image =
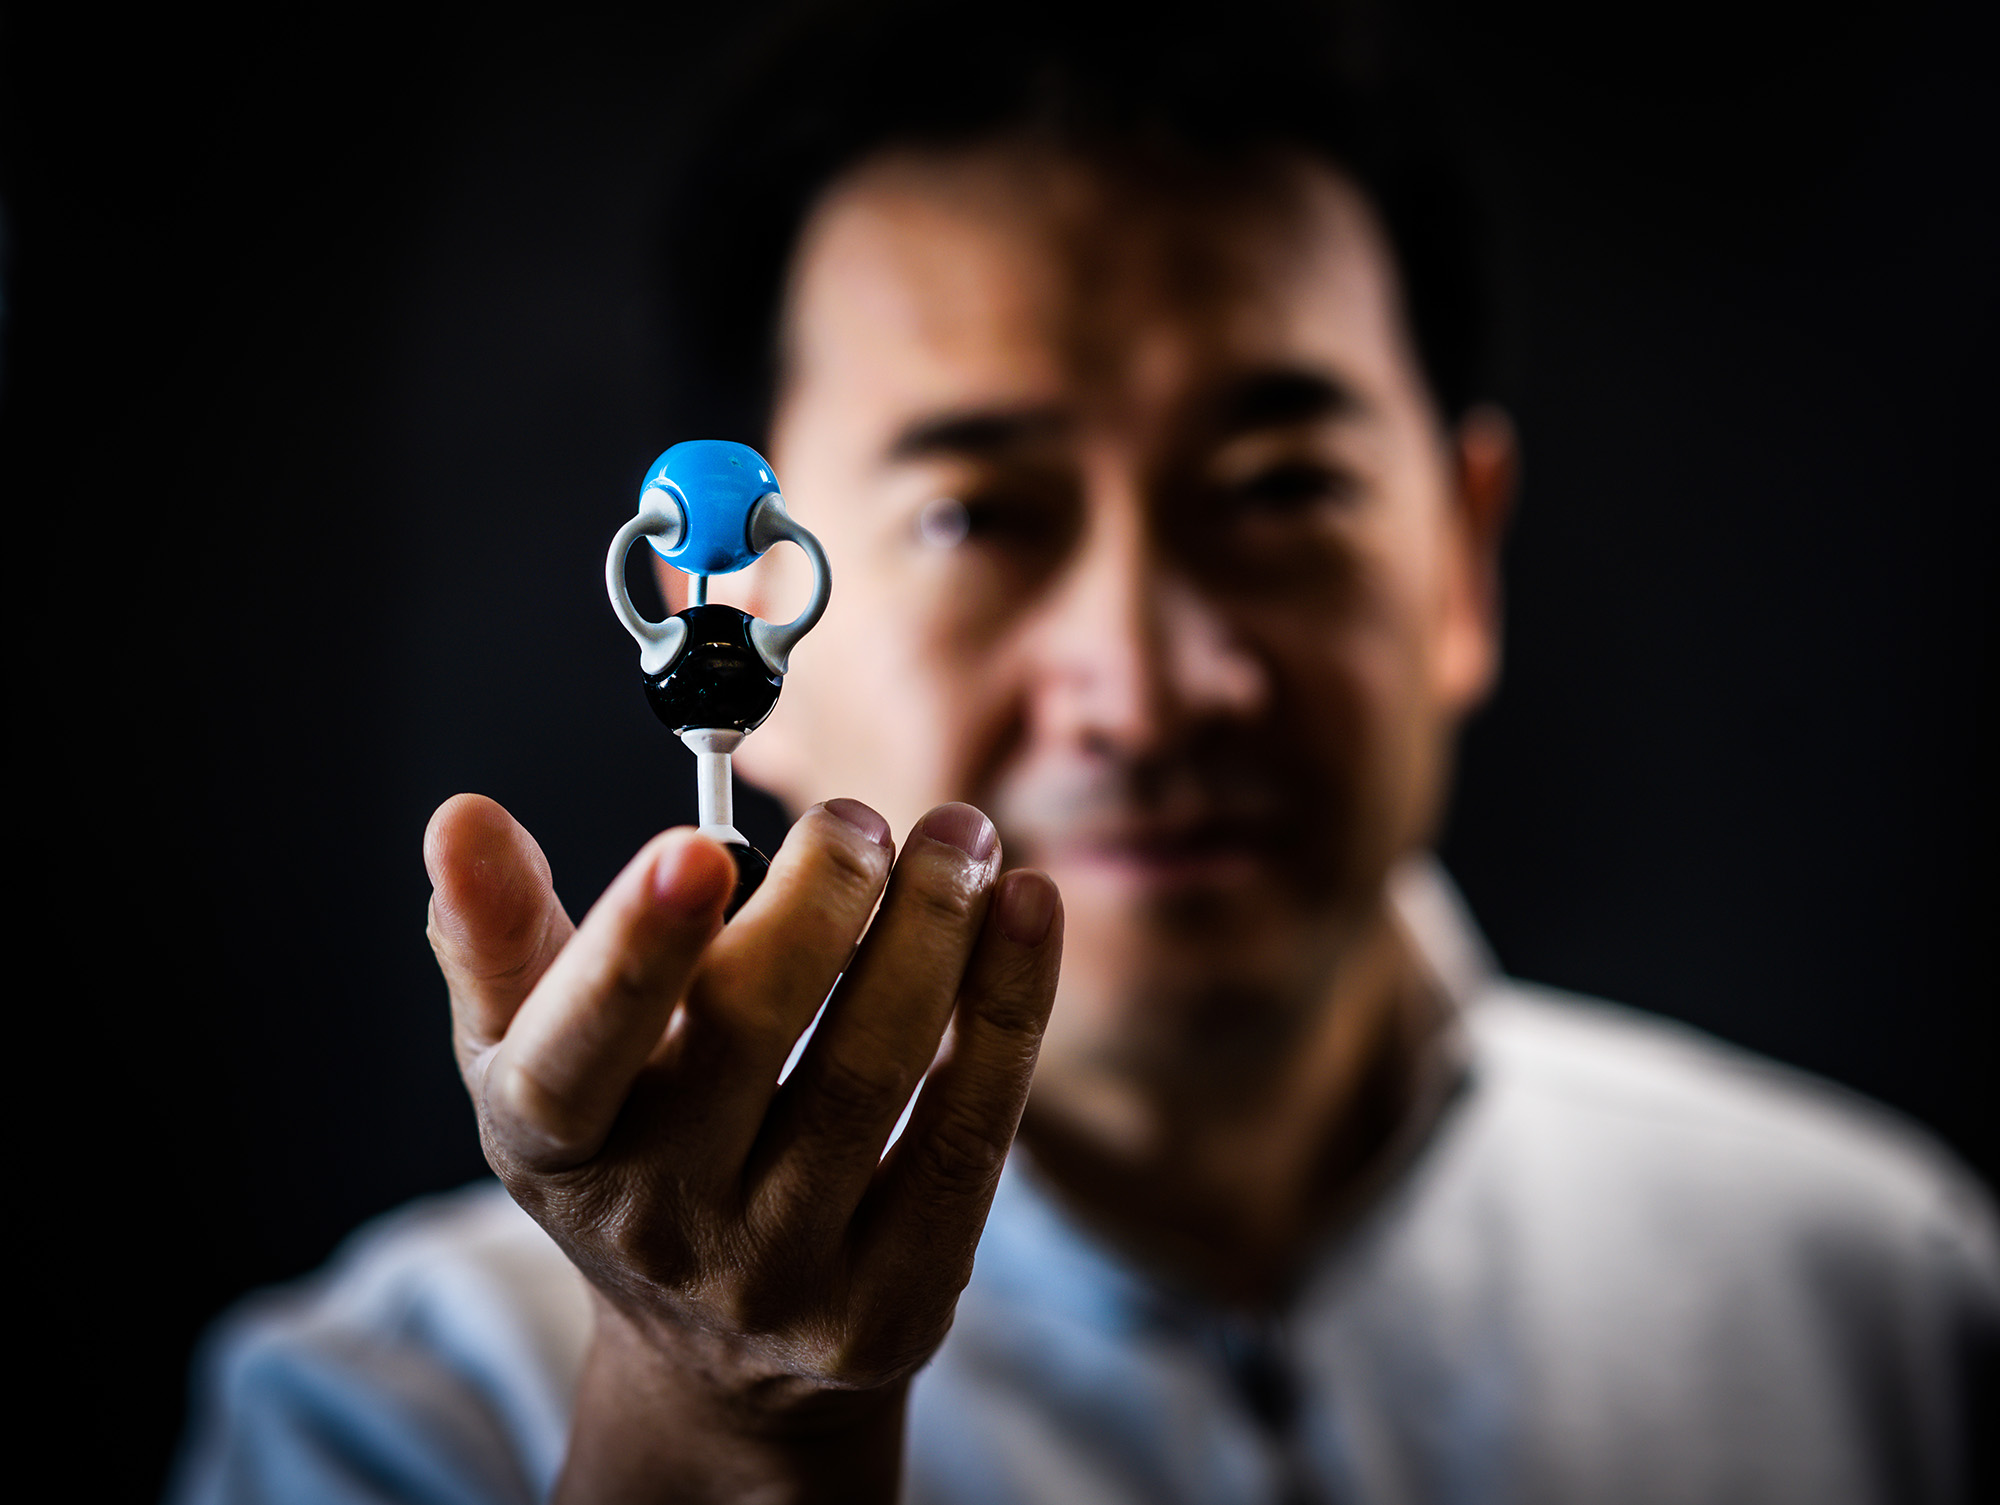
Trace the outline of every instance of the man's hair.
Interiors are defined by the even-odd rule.
[[[1440,114],[1407,71],[1383,64],[1380,46],[1351,12],[1278,0],[1136,4],[1129,0],[1015,0],[988,9],[926,0],[811,0],[758,27],[732,61],[722,64],[681,129],[682,153],[668,178],[661,292],[672,422],[684,432],[769,438],[784,284],[801,227],[827,186],[869,158],[898,147],[946,151],[1028,140],[1101,162],[1142,151],[1222,167],[1290,149],[1337,167],[1366,193],[1384,224],[1398,264],[1408,325],[1439,414],[1450,420],[1489,391],[1493,313],[1478,195]]]

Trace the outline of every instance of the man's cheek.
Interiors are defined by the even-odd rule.
[[[1315,899],[1327,899],[1354,881],[1354,861],[1382,843],[1382,830],[1396,822],[1392,807],[1400,803],[1395,778],[1393,694],[1380,665],[1345,634],[1321,636],[1317,652],[1295,653],[1282,672],[1284,739],[1278,753],[1289,801],[1287,865],[1297,883]]]
[[[928,663],[919,679],[925,746],[933,751],[926,770],[931,787],[941,790],[937,798],[965,800],[997,817],[1002,792],[1034,750],[1030,742],[1024,689],[1008,664],[983,655],[955,655]],[[1009,865],[1017,865],[1009,848]]]

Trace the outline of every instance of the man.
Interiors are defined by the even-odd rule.
[[[837,598],[737,765],[799,814],[762,891],[724,928],[730,859],[686,830],[656,837],[573,927],[533,839],[489,800],[456,798],[429,828],[433,936],[487,1153],[505,1186],[418,1209],[366,1236],[321,1284],[253,1309],[220,1348],[218,1404],[184,1476],[192,1498],[645,1499],[1382,1500],[1948,1499],[1966,1492],[1972,1376],[2000,1324],[2000,1251],[1982,1194],[1919,1137],[1863,1107],[1678,1031],[1499,981],[1423,853],[1444,798],[1454,729],[1491,686],[1498,660],[1497,552],[1516,460],[1505,417],[1472,401],[1477,323],[1443,185],[1416,132],[1327,65],[1314,34],[1242,24],[1251,48],[1166,18],[1103,48],[1031,25],[944,53],[909,7],[807,21],[712,116],[735,129],[684,186],[674,267],[684,365],[734,432],[756,435],[837,565]],[[743,581],[741,603],[776,617],[798,583],[774,557]]]

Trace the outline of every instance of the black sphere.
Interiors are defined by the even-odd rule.
[[[766,666],[749,639],[751,616],[735,607],[715,604],[689,607],[676,615],[688,624],[688,635],[680,652],[662,673],[645,677],[646,698],[661,721],[678,734],[693,727],[750,731],[766,720],[778,698],[783,680]]]

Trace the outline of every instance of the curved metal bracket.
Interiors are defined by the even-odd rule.
[[[750,512],[747,529],[750,546],[759,556],[776,543],[790,541],[807,553],[815,574],[812,594],[802,612],[790,622],[779,626],[754,618],[750,626],[751,643],[772,673],[785,675],[791,650],[821,620],[830,599],[830,568],[824,549],[814,534],[789,516],[780,493],[772,492],[761,497]]]
[[[626,555],[641,536],[657,541],[654,546],[663,554],[677,543],[685,531],[686,522],[677,500],[664,488],[651,488],[642,496],[640,512],[623,526],[612,542],[606,563],[606,586],[613,610],[640,647],[642,671],[649,676],[663,672],[680,652],[688,632],[686,623],[674,615],[658,623],[643,617],[631,601],[625,579]]]

